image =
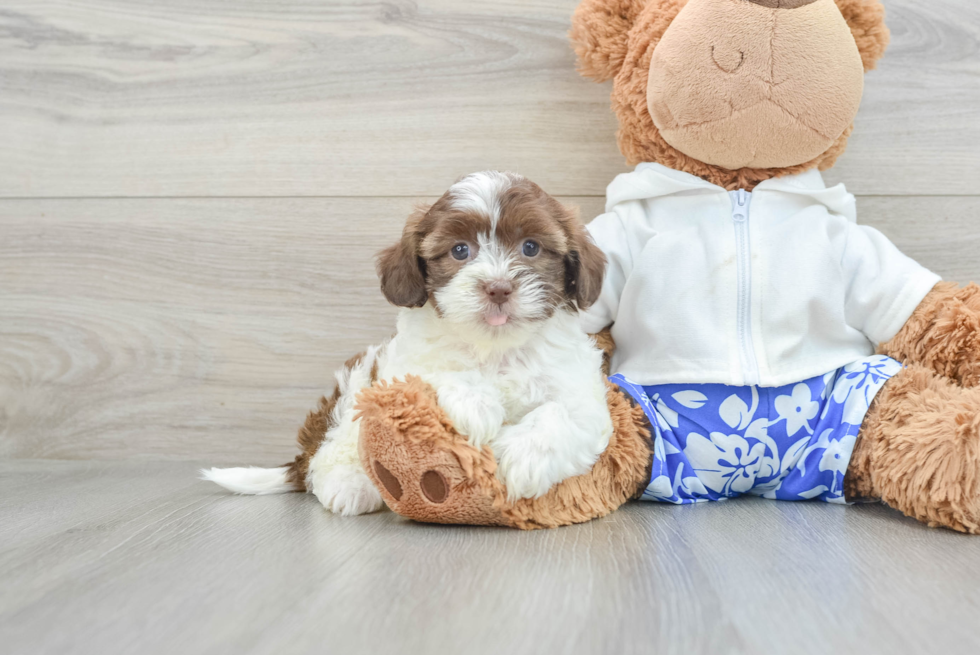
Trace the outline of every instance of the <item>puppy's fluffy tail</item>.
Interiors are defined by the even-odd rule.
[[[297,490],[289,476],[289,466],[274,468],[260,468],[256,467],[238,468],[221,468],[201,469],[201,475],[202,479],[211,481],[235,493],[250,495],[266,495],[292,492]]]

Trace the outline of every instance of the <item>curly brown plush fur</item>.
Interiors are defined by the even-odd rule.
[[[946,527],[962,532],[980,534],[980,389],[962,387],[950,380],[936,375],[930,368],[911,364],[886,384],[869,412],[854,450],[845,480],[845,493],[850,500],[865,498],[877,499],[900,511],[933,527]]]
[[[578,57],[578,69],[581,74],[598,82],[603,82],[613,78],[622,67],[629,46],[628,34],[646,3],[639,0],[584,0],[573,13],[570,37]],[[660,31],[661,35],[686,0],[668,0],[668,2],[656,2],[666,8],[663,14],[665,22]]]
[[[849,26],[857,44],[866,72],[874,69],[886,50],[890,40],[890,33],[885,23],[885,11],[883,5],[876,0],[834,0]]]
[[[611,359],[616,347],[611,331],[611,327],[608,327],[598,334],[592,335],[598,348],[603,351],[603,362],[602,367],[603,373],[607,376],[611,375]]]
[[[642,409],[633,406],[623,394],[610,385],[607,397],[615,431],[609,445],[589,473],[562,481],[541,498],[509,501],[503,483],[495,476],[496,462],[488,447],[478,450],[457,433],[438,403],[434,390],[416,377],[410,376],[403,382],[380,383],[360,393],[358,409],[361,413],[360,457],[363,465],[391,510],[420,522],[498,525],[530,530],[585,522],[608,514],[642,491],[649,478],[651,457],[650,436]]]
[[[882,353],[902,362],[914,362],[964,387],[980,386],[980,287],[973,283],[961,288],[953,282],[942,282],[926,297],[897,336],[878,350]]]
[[[825,170],[833,165],[844,151],[853,126],[849,127],[828,150],[812,160],[796,166],[764,169],[746,168],[731,170],[699,161],[682,153],[664,140],[654,123],[647,106],[647,88],[652,54],[660,40],[687,0],[584,0],[574,13],[570,35],[579,60],[579,69],[582,74],[602,82],[615,76],[611,103],[621,125],[617,135],[620,148],[630,165],[646,162],[656,162],[668,167],[690,173],[730,190],[751,189],[764,180],[798,173],[815,168]],[[884,23],[884,9],[877,0],[835,0],[854,36],[866,71],[874,68],[888,44],[889,32]]]

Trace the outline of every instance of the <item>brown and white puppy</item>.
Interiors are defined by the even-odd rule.
[[[476,446],[490,445],[499,463],[498,473],[512,498],[539,497],[563,479],[588,472],[607,446],[612,432],[601,365],[602,353],[580,327],[577,312],[593,304],[601,289],[606,258],[590,239],[577,216],[531,182],[518,175],[489,171],[466,176],[453,185],[435,204],[410,216],[400,241],[378,255],[378,271],[386,298],[401,309],[394,338],[354,359],[337,375],[338,386],[331,399],[323,402],[299,436],[304,452],[289,466],[272,469],[211,469],[203,475],[232,491],[253,494],[278,493],[302,488],[313,492],[327,509],[349,516],[380,509],[383,500],[363,470],[358,457],[358,422],[354,420],[357,393],[375,382],[415,374],[433,386],[456,428]]]

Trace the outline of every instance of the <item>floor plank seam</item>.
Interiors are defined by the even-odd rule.
[[[8,197],[0,196],[0,202],[9,201],[83,201],[168,200],[380,200],[421,199],[437,197],[437,194],[421,194],[410,195],[262,195],[258,196],[238,195],[206,195],[158,196],[12,196]],[[859,192],[852,194],[859,198],[980,198],[980,193],[949,193],[927,194],[920,193],[904,194],[885,194],[877,193],[867,194]],[[606,194],[577,194],[557,193],[556,196],[565,198],[604,199]]]

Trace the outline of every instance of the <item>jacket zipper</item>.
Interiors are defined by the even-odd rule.
[[[751,298],[752,267],[749,225],[751,198],[751,194],[743,189],[730,192],[732,203],[732,219],[734,224],[736,243],[737,273],[737,332],[743,376],[743,385],[748,386],[757,386],[761,380],[753,342],[752,333]]]

